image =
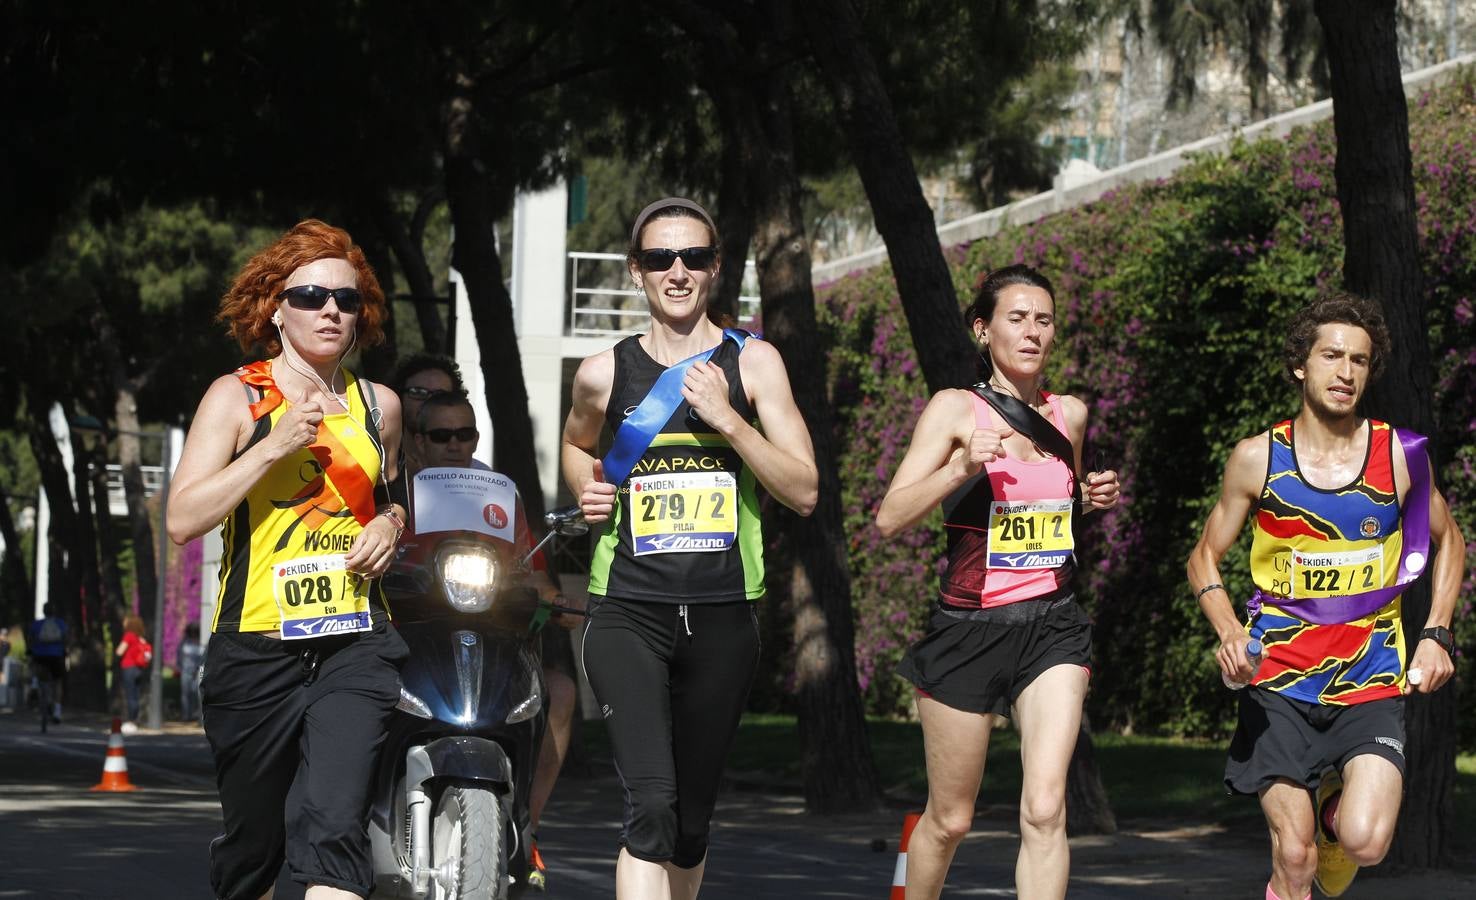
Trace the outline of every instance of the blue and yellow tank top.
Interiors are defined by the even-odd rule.
[[[1393,429],[1383,421],[1367,420],[1368,438],[1366,456],[1360,473],[1350,484],[1334,489],[1315,488],[1302,476],[1296,460],[1293,424],[1289,419],[1271,428],[1267,477],[1254,515],[1251,572],[1264,600],[1248,627],[1267,649],[1253,684],[1298,700],[1327,705],[1349,705],[1398,696],[1403,678],[1404,645],[1398,598],[1369,615],[1339,624],[1312,624],[1275,605],[1275,599],[1335,598],[1352,596],[1395,584],[1404,539],[1393,470]]]
[[[368,610],[375,620],[388,613],[376,583],[343,571],[342,559],[363,527],[345,495],[347,491],[324,472],[336,466],[331,454],[346,451],[371,486],[379,479],[382,459],[380,438],[357,378],[344,369],[349,410],[324,416],[317,442],[275,463],[222,523],[224,548],[216,613],[211,629],[215,632],[262,632],[280,630],[287,620],[344,621],[354,610]],[[263,440],[292,405],[284,399],[259,419],[247,448]]]

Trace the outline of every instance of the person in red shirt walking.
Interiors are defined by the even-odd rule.
[[[144,622],[138,615],[132,614],[125,617],[123,625],[124,635],[115,649],[120,661],[127,711],[125,731],[136,730],[140,704],[139,685],[147,671],[152,659],[152,646],[144,637]]]

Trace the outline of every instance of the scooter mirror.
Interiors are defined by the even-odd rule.
[[[589,530],[589,526],[584,520],[582,510],[577,506],[568,506],[550,511],[545,515],[545,522],[548,529],[552,532],[565,537],[573,537],[585,535]]]

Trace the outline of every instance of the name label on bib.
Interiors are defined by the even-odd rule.
[[[1069,499],[1023,501],[991,501],[988,529],[988,563],[989,568],[1014,570],[1053,569],[1067,563],[1074,549],[1072,526],[1073,502]]]
[[[679,552],[720,552],[731,548],[737,533],[737,486],[735,476],[727,471],[632,477],[630,481],[630,523],[633,552],[635,556]]]
[[[279,611],[282,640],[300,640],[330,635],[370,631],[371,625],[368,604],[368,588],[370,581],[346,570],[343,554],[324,554],[281,561],[274,566],[272,584],[273,596]]]

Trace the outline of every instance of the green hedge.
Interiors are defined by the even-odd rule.
[[[1038,267],[1055,280],[1061,326],[1047,386],[1085,398],[1093,412],[1087,441],[1122,476],[1124,503],[1106,515],[1087,517],[1082,547],[1081,595],[1096,620],[1096,663],[1090,707],[1098,724],[1163,734],[1223,734],[1232,711],[1211,659],[1212,636],[1184,582],[1184,563],[1217,491],[1221,469],[1235,442],[1296,411],[1297,394],[1281,375],[1278,359],[1286,319],[1324,287],[1338,284],[1343,250],[1333,174],[1334,139],[1330,120],[1281,139],[1236,144],[1228,154],[1201,157],[1168,180],[1133,186],[1074,210],[949,251],[961,305],[986,270],[1019,261]],[[920,634],[935,587],[942,540],[938,517],[893,541],[880,538],[873,516],[927,397],[889,267],[882,267],[821,286],[821,322],[831,346],[830,379],[836,407],[857,621],[857,654],[862,686],[873,713],[905,711],[909,690],[893,673],[904,646]],[[1467,537],[1476,537],[1476,340],[1472,304],[1476,294],[1476,82],[1468,77],[1421,98],[1411,108],[1411,127],[1432,344],[1438,366],[1439,474]],[[1221,567],[1235,597],[1249,595],[1246,534]],[[1461,648],[1468,655],[1476,644],[1476,624],[1469,621],[1473,583],[1468,578],[1457,613]],[[1462,743],[1473,746],[1476,728],[1467,722]],[[1470,666],[1460,666],[1460,678],[1469,686]]]

